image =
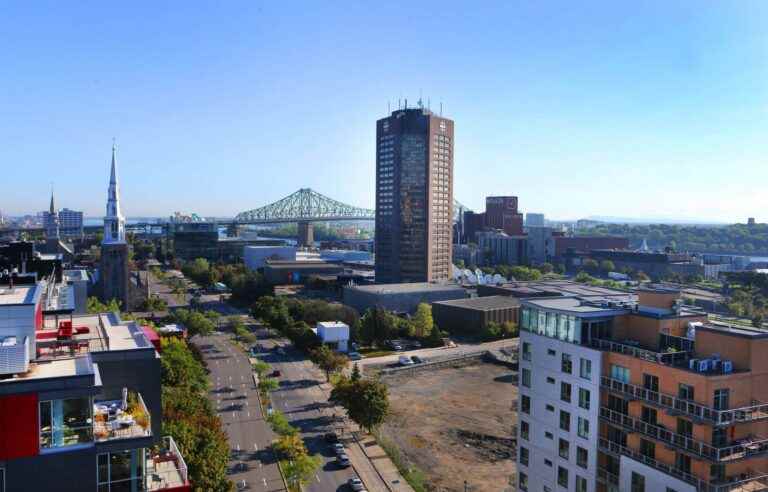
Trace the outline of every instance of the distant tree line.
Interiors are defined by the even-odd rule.
[[[590,235],[621,236],[629,238],[631,247],[639,247],[645,239],[650,248],[662,250],[666,247],[670,247],[674,250],[696,252],[753,255],[768,255],[768,224],[757,224],[750,226],[743,224],[736,224],[724,226],[704,226],[659,224],[641,225],[619,224],[601,224],[594,227],[576,230],[576,235]]]

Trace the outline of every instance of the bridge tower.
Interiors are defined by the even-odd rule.
[[[313,223],[308,221],[300,221],[297,223],[298,241],[298,247],[311,247],[314,245],[313,228]]]

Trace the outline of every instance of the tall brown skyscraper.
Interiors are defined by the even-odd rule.
[[[440,281],[447,280],[451,273],[452,258],[453,156],[454,124],[452,120],[438,116],[425,108],[398,109],[389,116],[377,121],[376,134],[377,149],[376,158],[376,210],[375,271],[377,283]]]

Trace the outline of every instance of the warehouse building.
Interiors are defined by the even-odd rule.
[[[463,299],[467,297],[466,291],[460,286],[453,284],[422,283],[381,284],[345,287],[343,295],[344,303],[358,310],[358,312],[363,313],[370,308],[380,307],[396,313],[414,313],[421,302],[430,304],[440,301]]]
[[[518,323],[518,314],[520,303],[517,298],[506,296],[492,296],[488,297],[471,298],[436,302],[432,304],[432,312],[434,321],[439,328],[452,334],[459,334],[472,335],[482,333],[490,322],[501,324],[508,322]]]

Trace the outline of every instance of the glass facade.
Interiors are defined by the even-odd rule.
[[[91,397],[80,397],[67,399],[40,401],[40,446],[42,450],[88,443],[93,442],[93,403]]]
[[[98,492],[140,492],[145,490],[145,452],[143,448],[99,454],[97,458],[98,464]]]
[[[581,337],[581,320],[572,315],[541,310],[526,306],[523,306],[521,313],[521,329],[534,333],[552,338],[555,338],[573,343],[580,343]]]

